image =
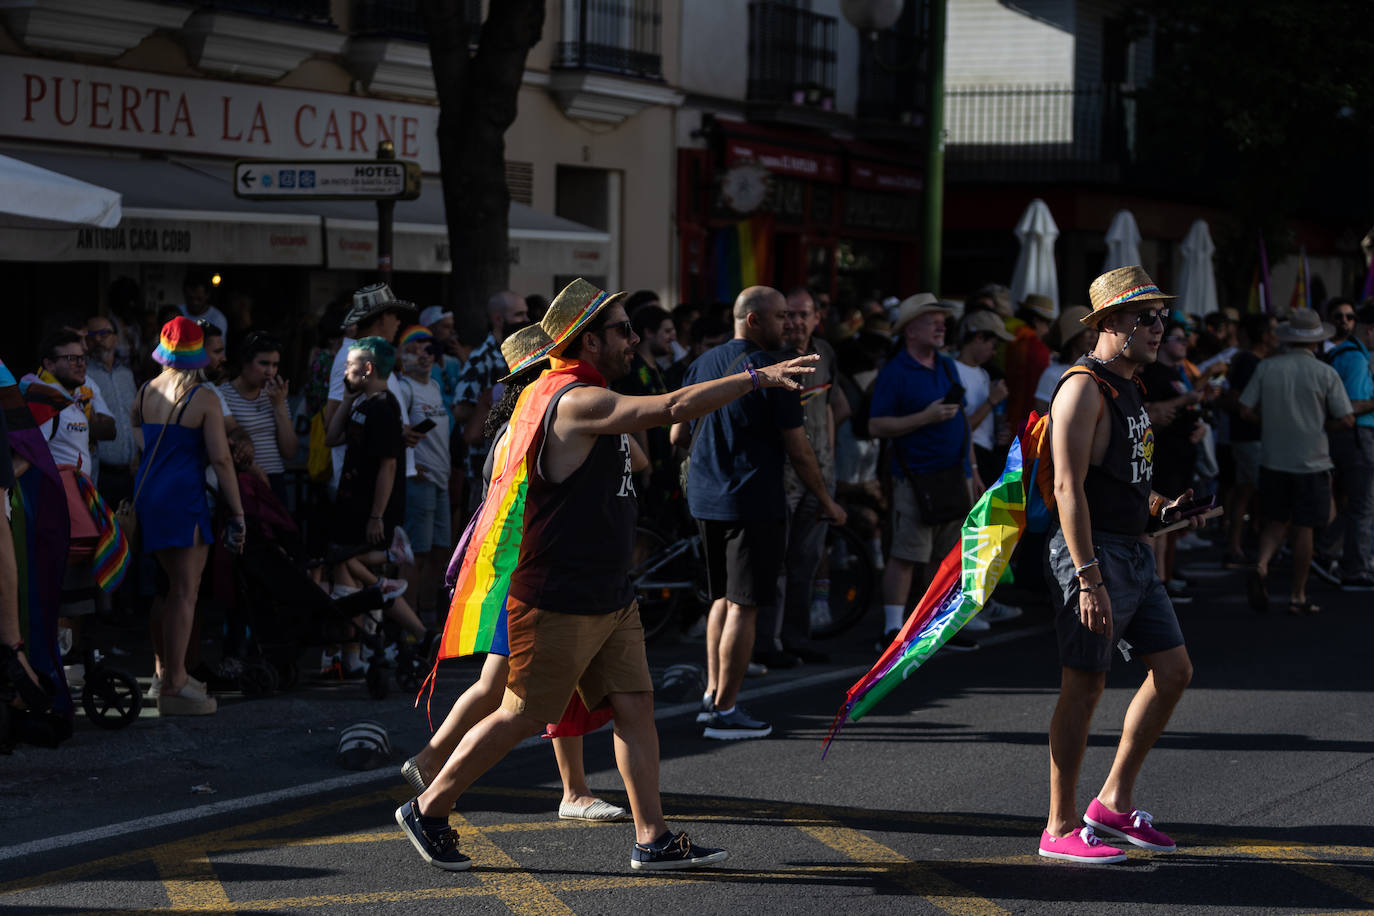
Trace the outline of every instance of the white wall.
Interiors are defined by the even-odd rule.
[[[1018,3],[1019,9],[1014,9],[996,0],[949,0],[947,18],[946,59],[946,87],[1018,85],[1073,85],[1075,42],[1073,31],[1074,9],[1072,0],[1050,0]]]

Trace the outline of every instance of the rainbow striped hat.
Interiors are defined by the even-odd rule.
[[[206,367],[210,360],[204,346],[204,331],[198,323],[183,316],[178,316],[165,324],[161,330],[159,344],[152,355],[153,359],[162,365],[181,370],[192,370]]]
[[[1141,265],[1132,265],[1111,270],[1097,277],[1090,286],[1089,293],[1093,311],[1080,319],[1083,325],[1096,328],[1105,317],[1118,311],[1134,308],[1153,301],[1173,301],[1177,296],[1163,294]]]
[[[499,380],[503,384],[507,383],[522,372],[546,362],[553,344],[546,332],[538,323],[521,329],[507,337],[501,344],[501,351],[509,370],[507,375]]]
[[[414,342],[426,342],[434,339],[433,335],[429,328],[422,324],[417,324],[406,328],[400,334],[398,346],[403,348],[406,344]]]
[[[540,323],[552,342],[548,355],[558,357],[600,311],[624,299],[627,294],[623,292],[611,293],[598,288],[584,279],[578,278],[563,289],[553,300]]]

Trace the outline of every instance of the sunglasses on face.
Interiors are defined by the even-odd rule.
[[[631,323],[628,319],[623,321],[605,324],[602,329],[603,333],[612,330],[617,330],[624,338],[628,339],[633,332]]]
[[[1163,323],[1168,320],[1171,310],[1167,308],[1160,309],[1148,309],[1137,312],[1136,325],[1151,325],[1157,321]]]
[[[1343,323],[1350,322],[1354,322],[1356,317],[1354,313],[1339,312],[1334,315],[1334,320]]]

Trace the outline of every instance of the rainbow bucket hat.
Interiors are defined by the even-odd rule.
[[[165,324],[161,330],[159,344],[152,354],[153,359],[162,365],[181,370],[192,370],[206,367],[210,360],[204,346],[204,331],[198,323],[183,316],[178,316]]]
[[[416,324],[406,328],[400,333],[398,346],[403,347],[407,344],[415,342],[425,342],[433,340],[434,336],[428,327],[422,324]]]

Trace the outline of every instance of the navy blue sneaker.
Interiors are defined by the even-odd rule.
[[[428,864],[441,869],[451,871],[461,871],[469,869],[473,863],[469,857],[458,851],[458,833],[449,825],[446,818],[426,818],[419,813],[418,799],[412,799],[396,810],[395,819],[414,847]]]
[[[723,849],[708,848],[694,845],[685,832],[673,833],[669,831],[649,845],[635,843],[630,864],[633,870],[671,870],[688,869],[717,864],[728,858],[728,852]]]
[[[772,725],[753,718],[740,705],[736,705],[730,713],[713,712],[705,724],[703,734],[705,738],[719,740],[736,740],[768,737],[772,731]]]

